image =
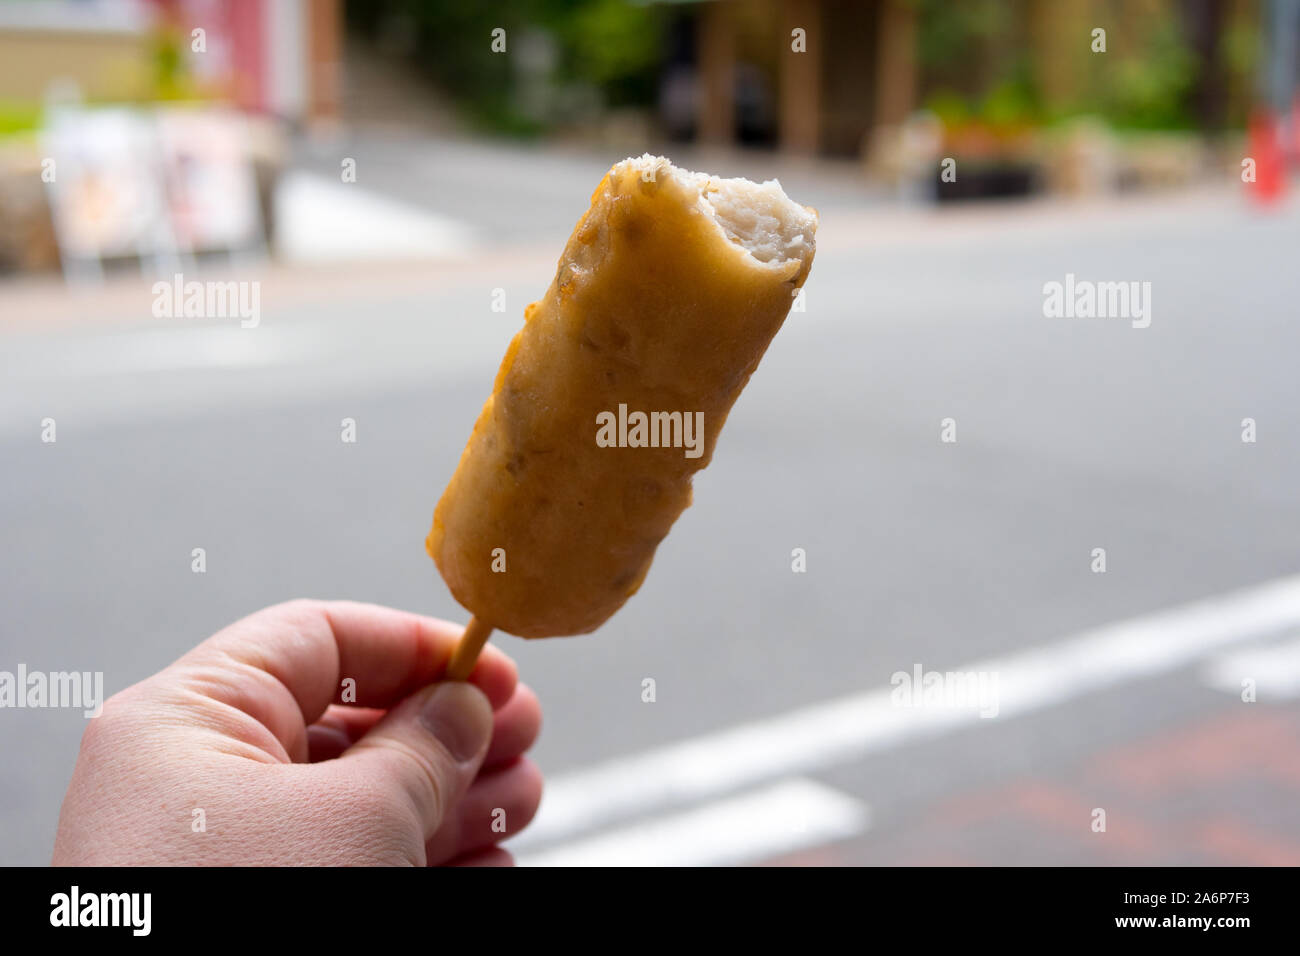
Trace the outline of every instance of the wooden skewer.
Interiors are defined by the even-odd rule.
[[[445,674],[446,680],[461,681],[467,680],[474,668],[478,657],[493,631],[493,627],[481,621],[472,615],[463,634],[454,651]]]

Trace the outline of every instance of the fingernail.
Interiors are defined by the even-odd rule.
[[[491,707],[483,693],[468,683],[456,681],[439,684],[421,707],[420,720],[447,748],[457,762],[463,763],[474,758],[490,738],[493,722]]]

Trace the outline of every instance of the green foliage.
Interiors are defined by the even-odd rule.
[[[1017,14],[1016,6],[1003,0],[963,0],[957,3],[950,0],[920,0],[917,4],[919,20],[918,43],[918,57],[923,68],[935,68],[961,61],[973,43],[1007,33],[1011,29]]]
[[[441,88],[451,94],[474,125],[510,135],[531,136],[543,130],[540,120],[523,115],[516,106],[517,82],[511,47],[529,30],[544,29],[557,44],[556,82],[581,82],[595,86],[612,105],[653,103],[659,53],[658,10],[618,0],[497,0],[492,4],[447,0],[375,0],[365,3],[348,3],[347,18],[353,28],[374,36],[394,22],[405,25],[415,61]],[[493,29],[506,29],[507,54],[494,53],[490,47]]]
[[[1121,44],[1112,36],[1110,52],[1086,58],[1078,89],[1068,101],[1045,101],[1034,76],[1031,55],[1034,38],[1025,32],[1029,6],[1024,0],[919,0],[918,54],[924,79],[936,90],[927,103],[950,127],[975,120],[995,127],[1033,122],[1054,122],[1080,115],[1100,116],[1115,127],[1134,129],[1185,129],[1194,125],[1192,102],[1200,63],[1185,34],[1183,9],[1175,2],[1149,8],[1146,14],[1130,21],[1141,32]],[[1257,55],[1254,29],[1240,18],[1220,38],[1225,65],[1236,76],[1250,76]]]
[[[510,38],[536,16],[542,0],[498,0],[492,4],[430,0],[373,0],[347,3],[345,15],[350,27],[375,39],[387,33],[386,39],[399,41],[417,68],[455,99],[468,119],[475,125],[518,135],[531,133],[529,122],[513,109],[510,92],[511,75],[509,55],[492,52],[492,31],[498,27],[507,30],[507,52]]]
[[[975,122],[994,129],[1010,129],[1087,114],[1100,116],[1113,125],[1130,128],[1184,128],[1192,124],[1191,101],[1199,64],[1184,35],[1182,9],[1175,0],[1152,6],[1131,21],[1140,33],[1101,57],[1088,57],[1070,100],[1045,101],[1034,71],[1034,48],[1029,0],[894,0],[912,5],[918,16],[917,54],[929,105],[949,126]],[[375,35],[399,23],[415,62],[481,127],[517,135],[539,134],[550,117],[520,112],[518,62],[512,54],[528,30],[544,30],[555,44],[556,61],[550,81],[558,87],[586,86],[598,92],[600,101],[611,106],[648,106],[654,104],[667,18],[678,15],[664,3],[634,3],[627,0],[494,0],[492,4],[460,0],[348,0],[347,15],[351,28]],[[1236,77],[1249,77],[1257,54],[1255,38],[1246,21],[1239,17],[1221,37],[1223,60]],[[510,51],[503,55],[490,50],[493,29],[505,28]]]
[[[1260,55],[1260,42],[1259,33],[1254,24],[1244,21],[1238,21],[1229,25],[1220,41],[1223,56],[1229,70],[1237,74],[1249,76],[1254,69]]]
[[[150,39],[151,89],[146,99],[167,101],[190,100],[198,97],[198,90],[188,70],[184,49],[190,38],[176,30],[165,29],[156,31]]]
[[[1039,100],[1022,31],[1023,12],[1021,5],[1003,0],[970,0],[956,4],[939,0],[918,0],[918,58],[923,74],[939,87],[925,102],[951,129],[974,121],[998,129],[1036,121],[1040,114]]]
[[[1008,80],[993,87],[980,104],[979,115],[981,119],[993,126],[1004,127],[1029,124],[1035,122],[1038,117],[1037,105],[1032,90],[1023,82]]]
[[[566,12],[553,20],[556,35],[561,45],[566,78],[591,83],[604,92],[607,100],[616,105],[650,103],[654,94],[654,83],[660,50],[660,34],[656,9],[644,6],[633,6],[622,0],[585,0],[585,2],[562,4]]]
[[[1161,23],[1147,38],[1140,54],[1124,56],[1105,75],[1109,81],[1103,93],[1106,115],[1116,126],[1136,129],[1187,128],[1193,124],[1188,108],[1189,98],[1196,78],[1197,62],[1174,22]]]
[[[992,129],[1011,129],[1033,124],[1040,120],[1039,110],[1032,90],[1024,82],[1008,80],[995,86],[977,102],[950,89],[937,91],[925,100],[925,108],[934,113],[948,129],[954,130],[976,122]]]
[[[953,128],[963,124],[971,118],[971,110],[966,98],[950,89],[942,89],[931,95],[924,104],[926,109],[933,113],[949,128]]]
[[[0,137],[33,133],[41,127],[42,111],[38,105],[23,102],[7,101],[0,101]]]

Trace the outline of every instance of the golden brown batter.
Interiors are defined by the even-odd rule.
[[[774,337],[811,268],[817,214],[786,199],[778,184],[718,179],[677,169],[667,159],[645,156],[616,164],[600,183],[565,249],[546,297],[526,307],[524,328],[513,338],[456,471],[436,509],[426,546],[456,599],[483,623],[528,638],[587,633],[607,620],[641,585],[657,546],[692,499],[691,475],[708,464],[726,416]],[[608,448],[610,432],[596,439],[612,415],[626,424],[632,412],[659,413],[656,433],[669,436],[659,447],[631,447],[640,435],[619,427],[627,445]],[[702,412],[702,450],[671,445],[686,427],[699,423]]]

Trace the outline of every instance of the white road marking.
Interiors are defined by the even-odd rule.
[[[1242,681],[1248,679],[1255,681],[1256,701],[1263,703],[1300,697],[1300,638],[1293,637],[1289,640],[1219,655],[1207,661],[1200,671],[1202,679],[1208,686],[1239,697],[1243,690]]]
[[[790,779],[679,814],[643,821],[558,848],[518,858],[520,866],[720,866],[756,861],[854,836],[869,827],[870,813],[866,804],[824,785],[808,779]]]
[[[980,724],[983,720],[970,708],[894,706],[889,687],[826,702],[580,770],[549,781],[537,820],[510,846],[521,849],[558,843],[620,821],[709,799],[782,776],[813,772],[912,742]],[[998,720],[1022,715],[1126,682],[1168,673],[1222,649],[1300,625],[1300,575],[1088,631],[1067,640],[1004,657],[975,662],[951,670],[998,675]],[[939,662],[925,662],[927,670],[940,666]]]

